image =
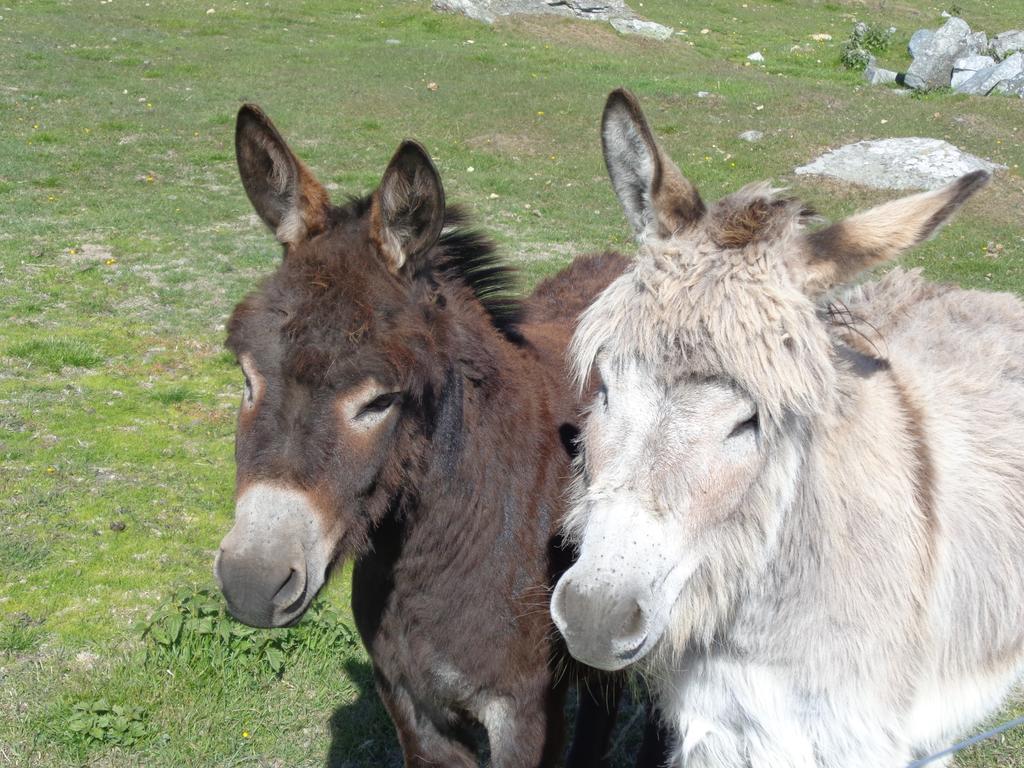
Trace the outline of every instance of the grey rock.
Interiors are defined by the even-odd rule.
[[[962,55],[987,55],[991,46],[988,40],[987,34],[983,31],[970,34],[963,50]]]
[[[756,130],[748,130],[738,135],[738,138],[751,143],[759,141],[764,137],[764,133]]]
[[[1001,59],[1005,58],[1007,55],[1017,51],[1024,51],[1024,31],[1016,30],[1010,30],[997,35],[993,38],[992,45],[992,49],[996,56]]]
[[[615,18],[633,18],[635,15],[623,0],[565,0],[559,3],[552,0],[432,0],[432,8],[437,11],[456,12],[477,20],[490,24],[500,17],[514,15],[551,15],[608,21]]]
[[[997,68],[994,64],[973,73],[966,79],[956,78],[954,89],[957,93],[961,93],[971,95],[986,95],[998,84],[999,80],[990,81],[993,74]]]
[[[672,37],[674,29],[654,22],[636,19],[613,18],[610,23],[616,30],[622,34],[630,34],[643,36],[661,40],[666,40]]]
[[[925,29],[919,29],[912,35],[908,44],[908,50],[911,56],[915,59],[932,38],[934,34],[933,30]]]
[[[493,24],[498,15],[492,11],[490,3],[485,0],[433,0],[431,6],[433,10],[445,12],[460,13],[475,20],[489,24]]]
[[[951,17],[932,37],[913,60],[906,74],[905,85],[915,89],[925,89],[949,86],[954,61],[960,57],[971,31],[967,23],[957,17]]]
[[[763,54],[758,51],[750,54],[745,58],[753,62],[763,62],[764,58]]]
[[[961,70],[978,71],[986,67],[994,65],[996,62],[992,57],[981,55],[969,55],[955,60],[953,66],[954,71]]]
[[[385,40],[385,44],[388,45],[399,45],[401,44],[401,40],[392,38],[390,38]]]
[[[1017,95],[1024,99],[1024,73],[1014,78],[1002,82],[998,84],[996,90],[1006,94]]]
[[[1011,79],[1016,77],[1021,74],[1024,74],[1024,51],[1019,51],[1014,53],[1000,62],[999,67],[1007,72],[1007,79]]]
[[[876,85],[896,82],[898,72],[875,66],[873,58],[864,71],[864,77],[870,85]]]
[[[710,92],[704,91],[698,91],[695,95],[699,98],[706,98],[712,95]]]
[[[960,71],[954,70],[951,76],[950,86],[955,90],[964,83],[976,74],[976,71],[966,70]]]
[[[972,95],[986,95],[998,86],[1001,82],[1011,80],[1024,73],[1024,52],[1016,52],[996,65],[987,67],[978,71],[969,79],[954,87],[957,92]]]
[[[953,65],[953,69],[951,83],[954,89],[971,78],[978,72],[988,67],[992,67],[996,63],[994,59],[988,56],[975,55],[971,55],[956,60]]]
[[[871,187],[887,189],[934,189],[972,171],[982,169],[990,171],[1005,168],[964,152],[940,139],[915,137],[859,142],[828,152],[807,165],[794,169],[797,175],[823,175]]]

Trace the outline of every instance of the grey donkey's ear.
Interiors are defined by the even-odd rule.
[[[371,236],[392,272],[396,272],[410,259],[425,252],[437,242],[443,227],[445,212],[445,196],[440,177],[424,147],[415,141],[407,140],[401,144],[387,167],[378,190],[373,195],[371,211]]]
[[[625,89],[617,89],[610,94],[605,105],[602,121],[602,141],[604,156],[613,187],[636,237],[640,240],[648,236],[666,237],[693,224],[702,217],[706,209],[696,188],[658,146],[635,96]]]
[[[310,171],[292,152],[271,121],[257,105],[245,104],[238,113],[235,138],[237,163],[244,188],[257,214],[275,233],[278,240],[286,245],[296,243],[317,233],[325,227],[330,204],[327,192]]]
[[[852,280],[865,270],[896,257],[905,251],[930,238],[969,198],[989,181],[991,175],[985,171],[974,171],[939,189],[897,199],[851,216],[832,225],[806,235],[806,276],[803,287],[807,294],[815,297]]]

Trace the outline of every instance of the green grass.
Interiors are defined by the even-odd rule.
[[[57,339],[53,340],[33,340],[13,345],[7,349],[7,355],[25,360],[45,371],[56,373],[67,367],[93,368],[102,362],[102,357],[84,343],[69,339]]]
[[[395,736],[375,696],[366,654],[354,643],[323,645],[308,632],[256,647],[280,649],[285,658],[276,673],[223,663],[214,675],[202,664],[163,654],[145,627],[166,614],[168,599],[186,585],[212,590],[212,556],[231,519],[233,430],[242,377],[222,349],[223,321],[234,304],[279,260],[280,248],[252,216],[233,163],[233,118],[242,100],[259,101],[336,197],[371,190],[400,139],[418,137],[435,156],[450,200],[463,203],[521,267],[525,288],[584,250],[630,246],[626,225],[606,179],[596,131],[606,92],[622,84],[635,89],[669,152],[710,199],[762,177],[787,185],[832,217],[887,196],[793,175],[792,169],[830,147],[860,139],[907,135],[939,136],[1009,167],[953,224],[908,259],[935,278],[995,289],[1024,290],[1022,101],[999,97],[976,99],[939,91],[917,99],[869,87],[840,64],[841,47],[857,20],[898,28],[881,66],[906,68],[905,44],[916,27],[940,25],[940,7],[913,0],[901,4],[803,0],[685,3],[647,0],[636,10],[685,32],[664,43],[619,36],[606,25],[555,20],[505,20],[493,27],[430,12],[426,0],[366,4],[349,0],[313,0],[304,3],[88,2],[37,1],[0,9],[0,520],[0,766],[379,766],[395,761]],[[1020,25],[1024,2],[996,0],[964,5],[968,22],[992,33]],[[1024,766],[1024,735],[974,747],[962,766]],[[348,623],[348,570],[327,588],[322,608]],[[215,645],[190,635],[201,660],[235,652],[239,638]],[[766,132],[755,146],[736,138],[748,128]],[[766,56],[761,67],[745,60],[754,49]]]

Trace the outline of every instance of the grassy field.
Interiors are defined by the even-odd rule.
[[[829,215],[843,214],[885,195],[792,175],[822,150],[855,140],[906,135],[938,136],[1009,167],[947,230],[909,259],[935,277],[980,287],[1024,291],[1024,101],[1004,97],[970,98],[939,92],[916,97],[867,86],[839,65],[840,46],[857,19],[897,26],[897,37],[882,64],[906,65],[905,42],[918,26],[938,27],[942,7],[917,0],[867,2],[791,0],[686,3],[646,0],[636,10],[685,32],[664,43],[618,36],[608,25],[545,19],[504,21],[492,27],[429,11],[429,2],[166,2],[14,0],[0,15],[0,766],[382,766],[396,760],[395,738],[373,691],[367,660],[348,626],[348,571],[336,575],[314,613],[295,631],[249,633],[225,618],[213,585],[211,559],[232,515],[234,415],[242,379],[222,344],[224,319],[235,303],[280,257],[278,246],[254,218],[237,178],[233,153],[233,117],[242,100],[259,101],[336,196],[370,190],[402,137],[418,137],[435,155],[451,201],[463,203],[522,267],[524,288],[584,250],[628,246],[625,222],[605,178],[596,127],[606,93],[620,84],[634,88],[669,151],[710,199],[761,177],[789,185]],[[992,34],[1021,24],[1024,1],[961,2],[967,22]],[[1019,731],[966,753],[963,766],[1024,766],[1024,735]],[[749,128],[766,133],[757,145],[737,140]],[[766,64],[748,65],[746,55],[759,49]]]

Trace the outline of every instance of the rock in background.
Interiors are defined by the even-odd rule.
[[[923,29],[919,29],[912,35],[908,45],[908,49],[912,58],[916,58],[922,52],[924,48],[930,41],[934,34],[933,30]]]
[[[799,175],[823,175],[866,186],[885,189],[935,189],[967,173],[977,170],[993,171],[1006,168],[964,152],[946,141],[930,138],[908,137],[854,143],[826,153],[807,165],[796,168],[795,173]]]
[[[904,81],[907,86],[916,89],[928,89],[949,86],[954,61],[963,57],[971,31],[969,25],[961,19],[952,17],[926,41],[908,69]]]
[[[993,91],[999,85],[1013,81],[1024,73],[1024,53],[1016,52],[999,63],[986,66],[978,70],[968,79],[954,85],[954,91],[974,95],[986,95]]]
[[[897,82],[898,78],[898,72],[878,67],[875,58],[871,56],[864,71],[864,76],[870,85],[876,85]]]
[[[954,88],[969,80],[979,71],[995,65],[995,59],[989,56],[975,55],[971,55],[954,61],[951,83]]]
[[[910,88],[924,90],[951,86],[957,92],[973,95],[987,95],[993,91],[1024,96],[1024,31],[1012,30],[998,34],[990,41],[984,31],[973,32],[963,19],[951,16],[939,30],[918,29],[912,36],[908,45],[913,61],[903,77],[899,79],[896,73],[880,68],[872,59],[865,71],[865,78],[872,85],[897,81]]]
[[[999,34],[993,39],[991,47],[994,54],[1000,58],[1004,58],[1013,52],[1024,51],[1024,31],[1013,30]]]
[[[432,0],[433,10],[461,13],[476,20],[491,24],[500,17],[516,15],[553,15],[574,18],[610,22],[617,31],[623,34],[635,34],[665,40],[672,36],[673,28],[641,19],[621,0]]]

